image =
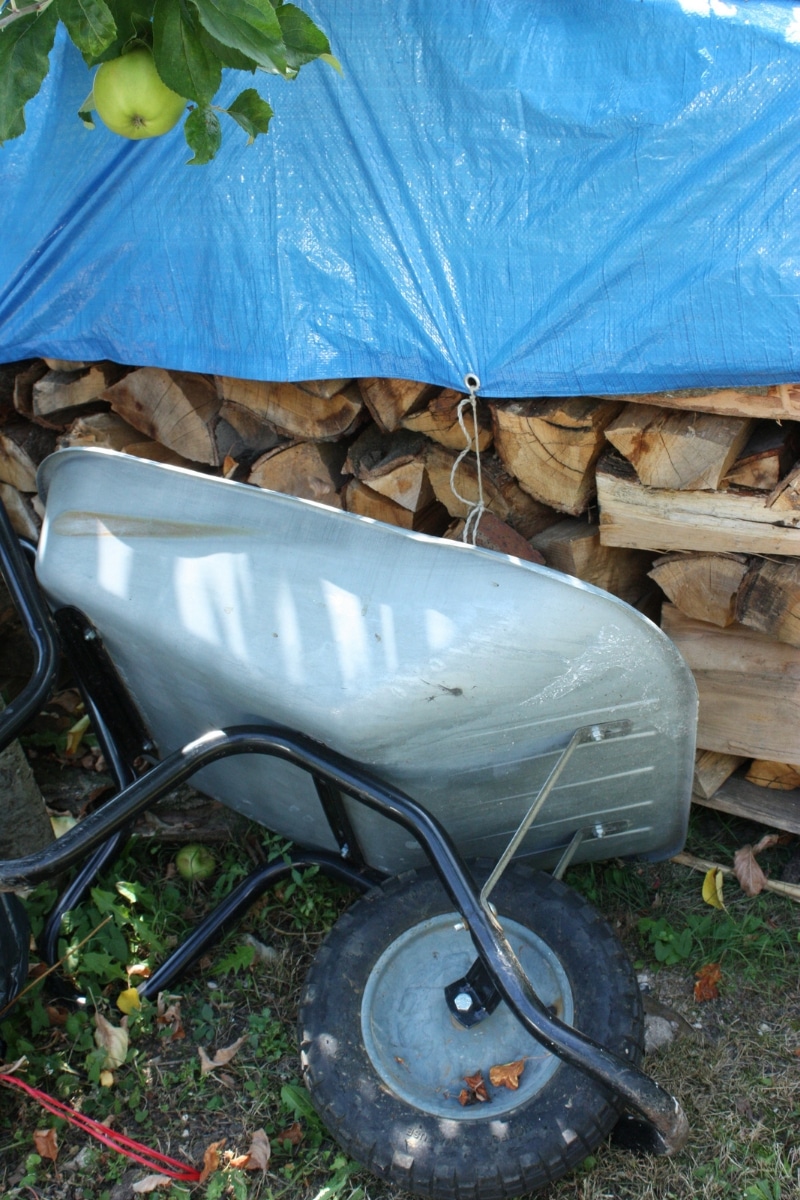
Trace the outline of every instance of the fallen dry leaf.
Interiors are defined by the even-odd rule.
[[[287,1142],[294,1146],[298,1145],[302,1142],[304,1135],[304,1131],[302,1126],[299,1121],[295,1121],[288,1127],[278,1134],[276,1140],[282,1143]]]
[[[174,1181],[171,1177],[159,1174],[152,1174],[131,1185],[131,1190],[135,1193],[150,1193],[159,1188],[171,1185]]]
[[[511,1090],[519,1089],[519,1079],[524,1070],[525,1064],[524,1060],[516,1060],[516,1061],[491,1067],[489,1073],[490,1083],[496,1087],[503,1086]]]
[[[697,1002],[704,1002],[717,999],[719,995],[717,985],[721,979],[721,966],[717,963],[710,963],[703,966],[696,974],[697,981],[694,986],[694,997]]]
[[[206,1149],[203,1156],[203,1167],[199,1182],[204,1182],[209,1176],[220,1168],[221,1162],[220,1150],[225,1146],[226,1139],[221,1140],[210,1144]]]
[[[735,852],[733,863],[734,872],[744,893],[751,897],[758,895],[763,889],[766,883],[766,876],[756,860],[754,848],[749,844],[742,847]]]
[[[227,1047],[216,1051],[212,1059],[202,1047],[197,1048],[201,1063],[201,1075],[204,1076],[219,1067],[227,1065],[234,1057],[247,1038],[243,1036]]]
[[[170,1041],[186,1037],[182,1021],[180,1003],[177,997],[166,996],[160,992],[157,999],[157,1025],[169,1034]]]
[[[723,894],[723,873],[719,868],[713,867],[708,871],[704,877],[702,888],[702,899],[711,906],[718,909],[724,909]]]
[[[97,1047],[106,1050],[106,1057],[103,1063],[103,1070],[111,1071],[123,1065],[126,1059],[129,1039],[127,1029],[127,1018],[123,1017],[120,1027],[113,1026],[100,1012],[96,1010],[95,1017],[96,1028],[94,1038]]]
[[[458,1098],[461,1105],[466,1106],[479,1102],[488,1102],[490,1098],[484,1081],[481,1073],[479,1072],[464,1078],[468,1088],[461,1090]]]
[[[230,1165],[235,1168],[247,1170],[267,1170],[271,1156],[271,1146],[270,1141],[263,1129],[259,1129],[254,1133],[249,1150],[244,1154],[232,1159]]]
[[[55,1129],[49,1129],[45,1130],[36,1130],[33,1135],[33,1139],[36,1151],[42,1158],[50,1159],[55,1162],[58,1154],[58,1148],[57,1137]]]

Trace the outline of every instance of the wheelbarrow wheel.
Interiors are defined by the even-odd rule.
[[[484,1200],[521,1195],[553,1181],[582,1162],[613,1129],[620,1107],[606,1089],[549,1053],[525,1031],[504,1003],[472,1029],[463,1029],[447,1009],[443,988],[464,975],[476,957],[470,937],[432,870],[402,875],[360,899],[340,918],[318,952],[307,979],[298,1015],[303,1073],[313,1104],[326,1126],[352,1157],[383,1179],[424,1197]],[[550,876],[514,863],[491,894],[505,930],[537,994],[559,1017],[636,1065],[643,1053],[643,1017],[639,988],[626,953],[608,924],[581,896]]]

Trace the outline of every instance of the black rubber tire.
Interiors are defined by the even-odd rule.
[[[490,1102],[466,1108],[452,1095],[452,1114],[443,1120],[439,1096],[428,1112],[424,1097],[414,1105],[393,1089],[384,1069],[377,1070],[365,1041],[362,1010],[374,987],[371,978],[381,957],[406,944],[409,930],[426,929],[444,913],[451,913],[455,927],[458,917],[434,874],[427,870],[398,877],[358,900],[336,923],[316,956],[306,982],[298,1017],[304,1080],[322,1121],[349,1154],[376,1175],[417,1195],[445,1200],[498,1200],[530,1192],[557,1179],[581,1163],[613,1129],[620,1109],[608,1092],[573,1067],[551,1059],[552,1075],[532,1094],[498,1092],[502,1113]],[[566,977],[573,1010],[571,1024],[636,1065],[642,1060],[644,1027],[640,992],[628,957],[609,925],[585,899],[552,877],[515,863],[507,870],[491,897],[501,915],[536,933],[554,955]],[[499,1061],[486,1056],[486,1042],[475,1065],[485,1071]],[[511,1018],[503,1004],[482,1026],[484,1039],[491,1020]],[[424,1004],[445,1004],[437,987]],[[511,1061],[506,1043],[500,1062]],[[475,1031],[454,1034],[469,1039]],[[515,1021],[512,1028],[527,1037]]]

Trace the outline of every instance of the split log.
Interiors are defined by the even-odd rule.
[[[217,466],[220,462],[212,430],[221,406],[215,388],[209,376],[192,373],[145,367],[132,372],[102,393],[102,398],[108,401],[116,413],[148,438],[161,443],[185,460]]]
[[[50,370],[32,385],[32,417],[36,420],[56,428],[63,428],[83,409],[105,407],[102,402],[104,390],[121,378],[123,368],[109,362],[93,363],[87,370]]]
[[[224,416],[235,426],[233,414],[236,409],[244,410],[262,422],[268,424],[288,438],[305,441],[331,441],[352,434],[363,419],[363,401],[356,385],[349,385],[330,397],[318,397],[293,384],[264,382],[216,376],[216,384]]]
[[[44,357],[43,361],[49,370],[67,372],[80,371],[93,365],[92,361],[82,361],[70,360],[58,358]]]
[[[492,513],[484,511],[469,536],[474,532],[475,539],[473,544],[484,549],[488,549],[541,565],[546,565],[543,555],[524,538],[506,523]],[[463,541],[463,534],[467,524],[463,519],[454,522],[448,527],[443,536],[448,540]]]
[[[452,389],[444,389],[432,398],[424,409],[407,415],[401,423],[404,428],[424,435],[449,449],[460,451],[465,448],[467,442],[458,417],[458,407],[465,395]],[[491,418],[485,406],[479,401],[477,407],[477,426],[478,448],[482,453],[488,450],[493,440]],[[464,424],[474,450],[475,436],[475,424],[470,406],[463,410]]]
[[[721,488],[739,487],[748,490],[763,490],[771,492],[775,489],[795,462],[800,451],[800,439],[798,439],[797,426],[781,425],[776,422],[765,422],[758,425],[741,453],[721,482]]]
[[[229,454],[241,461],[253,463],[256,458],[288,440],[273,427],[251,411],[223,400],[214,432],[218,455],[222,460]]]
[[[754,760],[745,775],[747,781],[757,786],[780,791],[793,791],[800,788],[800,766],[763,760]]]
[[[36,471],[42,460],[56,448],[56,433],[27,421],[11,420],[0,428],[0,481],[13,486],[20,492],[32,493],[37,490]]]
[[[445,531],[449,520],[445,507],[436,501],[417,512],[413,512],[386,496],[382,495],[357,479],[351,479],[346,484],[342,493],[344,508],[349,512],[407,529],[439,536]]]
[[[576,516],[587,509],[595,494],[594,467],[604,445],[604,431],[621,409],[620,403],[585,397],[563,399],[520,400],[509,402],[491,402],[495,448],[502,462],[524,490],[541,502],[560,511]]]
[[[432,385],[420,382],[393,378],[367,377],[359,379],[360,392],[373,419],[383,432],[393,432],[399,428],[404,417],[426,405],[439,389]]]
[[[321,380],[301,381],[297,382],[295,386],[308,393],[322,399],[329,399],[341,392],[349,385],[356,381],[349,379],[319,379]]]
[[[481,455],[481,477],[485,507],[528,540],[561,518],[555,510],[539,502],[521,488],[495,455]],[[479,493],[477,461],[475,455],[468,454],[459,463],[455,477],[455,486],[459,495],[455,494],[451,485],[451,474],[459,456],[434,443],[426,446],[425,459],[431,484],[437,499],[453,518],[466,518],[471,509],[477,502]]]
[[[48,373],[48,368],[42,359],[34,359],[23,365],[21,369],[16,372],[14,383],[13,400],[14,407],[19,414],[29,419],[33,419],[33,386]]]
[[[673,606],[665,603],[662,610],[662,628],[673,641],[691,669],[697,685],[700,699],[697,745],[701,748],[728,754],[786,762],[800,762],[800,651],[738,624],[731,625],[724,629],[686,617]]]
[[[60,449],[76,446],[91,446],[116,450],[122,452],[131,444],[141,441],[141,433],[112,410],[76,418],[57,442]]]
[[[740,492],[695,492],[647,488],[638,479],[631,464],[610,451],[599,462],[596,474],[600,512],[600,536],[603,544],[651,549],[655,551],[695,550],[729,553],[800,555],[800,512],[787,513],[773,510],[763,495]]]
[[[387,497],[413,513],[425,508],[435,500],[425,461],[426,440],[421,436],[402,429],[390,434],[384,434],[375,424],[371,424],[352,444],[346,458],[345,471],[354,475],[374,491]]]
[[[655,393],[621,395],[612,398],[628,403],[646,404],[680,410],[691,410],[724,416],[731,416],[757,419],[800,420],[800,382],[788,384],[756,387],[717,389],[685,389]]]
[[[0,499],[5,507],[12,526],[18,536],[26,538],[34,542],[38,541],[41,524],[41,519],[29,498],[11,485],[0,482]]]
[[[753,432],[753,420],[740,418],[713,416],[697,412],[681,412],[645,405],[628,405],[606,428],[605,433],[608,440],[633,466],[641,482],[650,487],[680,490],[715,490],[742,450]]]
[[[592,584],[632,604],[636,604],[648,589],[648,571],[654,558],[651,552],[603,546],[600,540],[599,527],[580,517],[568,517],[562,519],[531,539],[532,546],[540,551],[549,567]]]
[[[670,554],[659,558],[653,563],[650,575],[669,599],[684,615],[725,627],[736,621],[736,600],[737,592],[748,569],[748,559],[742,555],[708,554],[698,552]]]
[[[800,562],[793,560],[788,561],[757,559],[751,564],[740,585],[736,599],[736,619],[744,625],[792,646],[800,646]]]
[[[345,455],[344,447],[336,443],[298,442],[270,450],[256,460],[247,478],[247,482],[266,489],[315,501],[340,510],[343,504],[338,493],[343,483],[342,471]]]
[[[746,757],[735,755],[718,753],[706,750],[698,750],[696,755],[693,785],[693,794],[701,799],[710,799],[740,766],[747,761]]]
[[[125,448],[125,453],[132,456],[172,466],[177,466],[186,469],[197,469],[197,463],[185,458],[174,450],[160,442],[150,439],[131,442]]]

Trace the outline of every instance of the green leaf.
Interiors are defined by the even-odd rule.
[[[24,106],[38,92],[49,69],[49,54],[53,44],[58,18],[56,9],[52,6],[40,13],[14,21],[0,33],[0,146],[6,140],[20,136],[25,131]]]
[[[185,121],[184,130],[186,141],[194,154],[193,158],[186,161],[190,165],[204,165],[214,158],[221,144],[221,130],[219,121],[214,111],[208,106],[194,108]]]
[[[105,61],[109,61],[118,57],[135,42],[150,46],[152,42],[152,28],[151,24],[155,0],[107,0],[117,28],[117,36],[105,49],[91,60],[88,65],[93,66]]]
[[[268,0],[192,0],[198,12],[202,25],[212,36],[225,45],[239,51],[265,70],[286,75],[292,73],[287,63],[281,28],[274,9]]]
[[[182,96],[195,101],[201,106],[209,103],[220,86],[222,69],[219,59],[203,40],[196,11],[180,0],[156,0],[153,24],[153,54],[159,75],[170,88]]]
[[[291,4],[282,4],[276,11],[286,49],[286,57],[289,65],[297,71],[303,65],[318,58],[322,55],[330,53],[330,46],[327,36],[300,8]]]
[[[110,45],[117,38],[117,28],[112,14],[105,0],[57,0],[58,15],[64,23],[73,42],[81,52],[86,62],[90,63]]]
[[[257,68],[256,62],[239,51],[218,41],[206,29],[201,27],[200,36],[210,52],[216,55],[223,67],[239,70],[244,70],[254,73]]]
[[[258,134],[266,134],[273,112],[271,106],[260,96],[256,90],[251,88],[240,93],[229,107],[225,110],[240,126],[248,135],[248,144],[252,144]]]

